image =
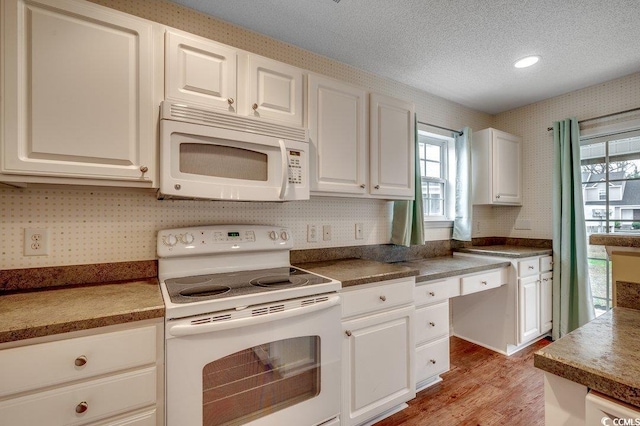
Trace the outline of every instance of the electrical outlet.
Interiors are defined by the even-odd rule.
[[[326,241],[330,241],[332,236],[332,234],[331,225],[323,225],[323,240]]]
[[[355,238],[356,240],[360,240],[363,239],[363,224],[361,223],[356,223],[355,226]]]
[[[307,227],[307,241],[310,242],[317,242],[318,240],[318,236],[317,229],[316,225],[309,224]]]
[[[24,230],[24,256],[47,256],[49,253],[49,233],[48,229],[40,228],[29,228]]]

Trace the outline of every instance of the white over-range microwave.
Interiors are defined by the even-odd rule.
[[[159,198],[182,198],[239,201],[285,201],[309,199],[309,154],[308,133],[307,129],[290,127],[247,117],[164,101],[161,106],[160,137],[160,181]]]

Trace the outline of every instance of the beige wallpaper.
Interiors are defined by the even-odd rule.
[[[153,192],[138,190],[95,188],[33,187],[22,189],[4,188],[0,187],[0,253],[0,269],[155,259],[155,235],[158,229],[190,225],[246,222],[291,226],[296,248],[310,248],[388,243],[390,235],[390,203],[385,201],[338,198],[315,198],[311,200],[281,204],[195,201],[157,201]],[[460,128],[466,125],[478,130],[491,125],[493,117],[470,109],[390,80],[380,78],[288,44],[274,40],[162,0],[94,0],[97,3],[205,37],[351,83],[373,91],[410,100],[416,104],[418,119],[450,128]],[[26,257],[22,255],[24,228],[48,228],[51,240],[50,255],[45,257]],[[315,243],[306,243],[306,224],[332,225],[332,240]],[[477,217],[488,224],[480,229],[490,231],[490,209],[483,209]],[[449,230],[427,230],[429,239],[447,238]],[[365,239],[355,240],[355,222],[363,223]]]
[[[622,111],[640,106],[640,72],[632,75],[576,91],[503,113],[496,116],[494,127],[523,137],[524,168],[523,172],[524,190],[523,207],[502,207],[494,208],[492,233],[499,236],[534,238],[552,238],[552,212],[551,208],[552,182],[551,168],[553,151],[553,133],[546,130],[556,121],[575,116],[580,120]],[[514,226],[517,219],[527,219],[532,221],[532,230],[515,230]]]

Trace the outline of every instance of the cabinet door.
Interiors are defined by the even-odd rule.
[[[236,80],[237,54],[235,49],[199,37],[167,31],[165,37],[165,91],[166,99],[201,105],[236,113]]]
[[[343,402],[342,407],[343,425],[355,425],[370,419],[399,404],[412,399],[415,395],[415,379],[413,369],[415,351],[414,347],[412,319],[414,308],[411,306],[361,318],[343,323],[344,338],[343,345]]]
[[[308,84],[309,102],[308,106],[311,156],[310,166],[311,174],[311,190],[316,191],[355,194],[366,194],[366,118],[365,112],[366,92],[359,88],[330,79],[310,74]]]
[[[540,335],[540,280],[538,275],[525,278],[519,280],[519,344],[524,343]]]
[[[283,122],[300,128],[303,124],[303,76],[302,69],[257,55],[247,54],[239,56],[239,74],[240,88],[245,91],[241,98],[243,99],[242,112],[246,115]]]
[[[522,181],[521,162],[522,150],[520,138],[494,129],[492,142],[493,164],[493,173],[492,180],[494,203],[499,204],[511,204],[522,205]]]
[[[414,105],[409,102],[377,94],[371,94],[370,103],[370,186],[370,195],[393,199],[414,199],[415,170],[414,111]]]
[[[136,181],[150,186],[155,175],[156,115],[153,99],[153,40],[151,23],[95,4],[65,0],[28,1],[2,1],[4,65],[3,73],[5,96],[3,100],[4,118],[2,145],[2,172],[9,174]]]
[[[540,293],[541,307],[540,305],[541,328],[540,332],[545,333],[551,330],[552,326],[552,273],[550,272],[541,275]]]

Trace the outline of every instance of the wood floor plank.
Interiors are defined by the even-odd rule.
[[[503,355],[455,337],[450,337],[450,371],[442,375],[443,381],[418,393],[415,399],[408,402],[409,407],[379,422],[374,426],[412,426],[457,425],[484,426],[508,424],[512,425],[543,426],[544,419],[543,373],[533,366],[533,353],[551,342],[543,339],[509,357]]]

